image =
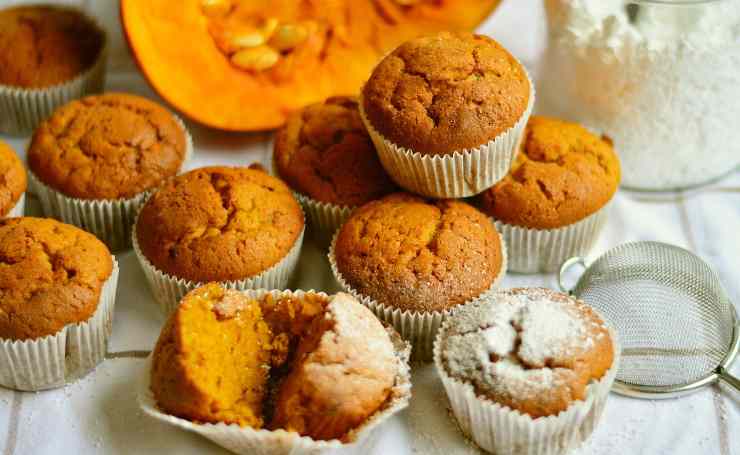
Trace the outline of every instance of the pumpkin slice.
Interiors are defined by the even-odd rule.
[[[125,0],[121,0],[121,16],[124,31],[135,58],[148,81],[160,95],[189,118],[209,126],[225,130],[248,131],[276,128],[283,124],[290,112],[333,95],[357,93],[379,58],[402,42],[416,36],[442,30],[471,30],[490,14],[500,0]]]

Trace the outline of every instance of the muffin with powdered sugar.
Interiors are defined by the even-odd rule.
[[[587,439],[599,418],[615,375],[619,354],[615,336],[596,312],[585,303],[558,292],[537,288],[522,288],[498,292],[478,304],[461,308],[441,329],[435,344],[435,362],[461,428],[480,446],[495,453],[565,453]]]

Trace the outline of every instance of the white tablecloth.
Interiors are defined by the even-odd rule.
[[[121,269],[113,332],[108,358],[97,370],[79,382],[58,390],[36,393],[23,393],[0,389],[0,454],[113,453],[157,454],[224,453],[222,449],[201,438],[150,420],[139,412],[134,393],[141,375],[142,361],[155,342],[162,322],[133,253],[119,254]],[[699,254],[716,268],[733,301],[740,303],[740,171],[720,183],[696,192],[671,194],[659,199],[621,192],[616,197],[607,228],[594,251],[594,256],[619,243],[637,240],[658,240],[682,246]],[[684,398],[657,402],[637,400],[611,395],[604,418],[589,443],[580,450],[580,454],[701,454],[740,455],[740,396],[725,387],[714,386]],[[371,448],[353,453],[386,454],[457,454],[478,453],[477,449],[460,435],[450,415],[442,388],[432,366],[416,366],[413,377],[413,398],[409,409],[394,418],[379,431]],[[496,37],[534,70],[546,35],[540,0],[507,0],[481,30]],[[197,152],[190,168],[210,164],[244,165],[256,161],[269,164],[268,134],[229,134],[212,131],[190,124]],[[87,1],[87,5],[111,31],[113,42],[108,89],[140,93],[156,98],[136,70],[120,35],[116,1]],[[310,241],[305,247],[293,287],[334,292],[337,288],[327,269],[324,254]],[[554,275],[511,275],[504,281],[507,286],[556,286]],[[0,137],[25,156],[26,138]],[[740,375],[740,361],[731,370]],[[187,40],[173,40],[187,46]],[[31,200],[32,210],[39,209]],[[14,2],[0,1],[0,6]]]

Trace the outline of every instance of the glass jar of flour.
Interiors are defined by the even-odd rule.
[[[740,164],[740,0],[545,0],[549,27],[549,44],[545,54],[538,93],[540,112],[577,121],[612,138],[621,157],[624,187],[631,189],[657,191],[684,189],[709,183],[737,169]]]

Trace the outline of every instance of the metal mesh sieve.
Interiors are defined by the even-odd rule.
[[[692,253],[679,247],[657,242],[637,242],[621,245],[609,251],[588,266],[583,258],[572,258],[565,262],[560,271],[560,286],[597,309],[618,332],[622,349],[621,363],[615,384],[615,391],[632,396],[655,398],[670,397],[689,392],[722,378],[740,391],[740,380],[727,374],[726,369],[738,352],[740,327],[737,323],[736,312],[717,276],[706,263]],[[586,268],[573,289],[565,289],[563,279],[569,268],[579,263]]]

